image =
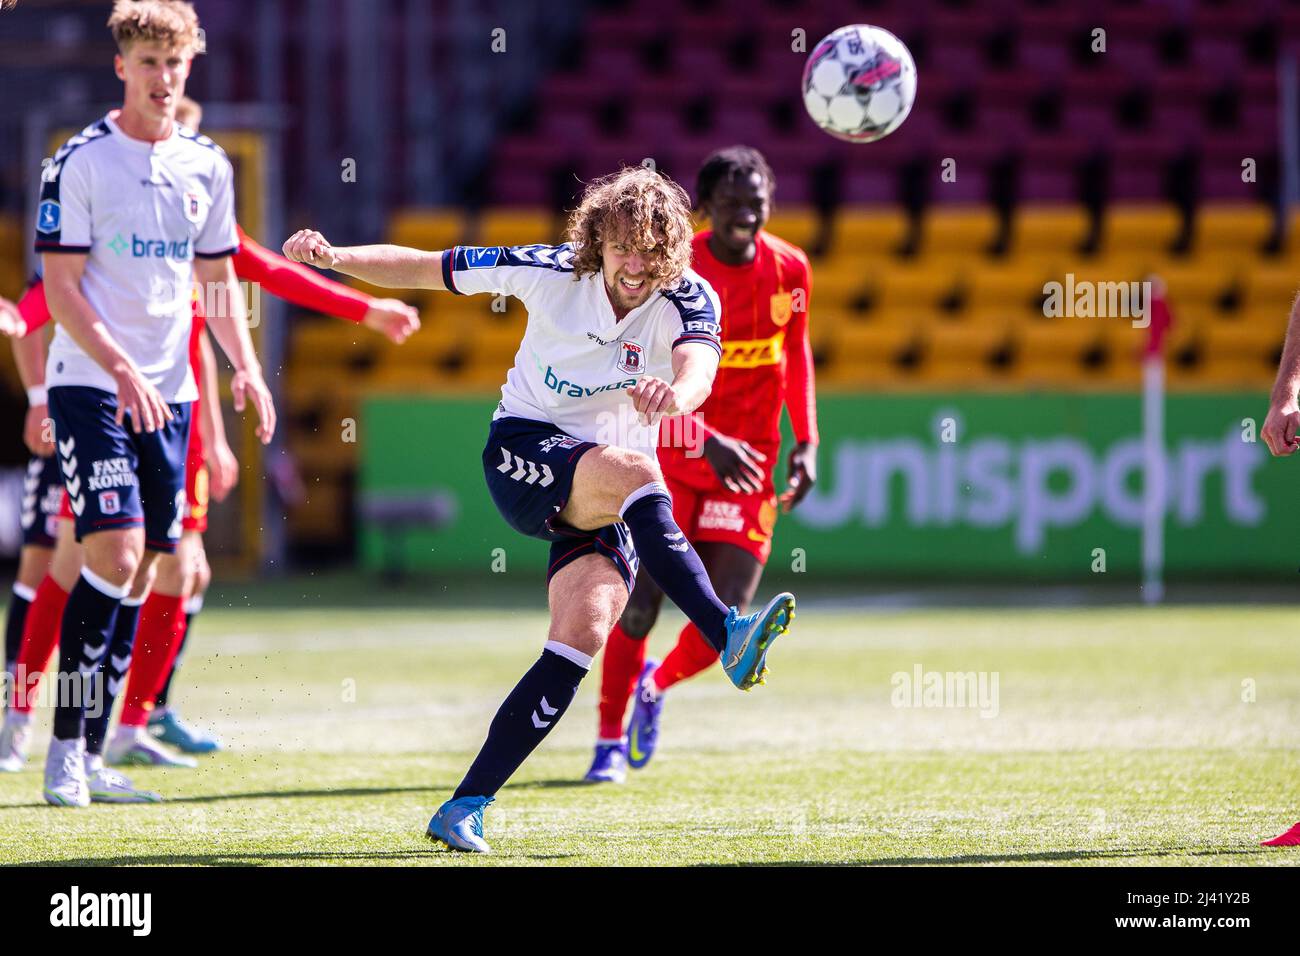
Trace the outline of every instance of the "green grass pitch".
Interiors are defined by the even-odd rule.
[[[541,649],[546,619],[535,607],[248,609],[208,602],[175,694],[186,716],[216,727],[230,747],[193,770],[133,770],[133,778],[168,797],[162,806],[96,806],[78,811],[46,807],[39,796],[49,713],[41,713],[36,752],[26,773],[0,776],[0,863],[283,865],[719,864],[744,863],[894,864],[1271,865],[1300,863],[1300,849],[1264,849],[1257,843],[1300,820],[1300,682],[1292,608],[1282,606],[1052,609],[851,610],[810,599],[772,654],[769,684],[742,695],[716,669],[670,693],[659,755],[623,787],[581,785],[595,731],[596,678],[588,678],[568,715],[487,812],[486,835],[497,852],[482,858],[436,850],[423,836],[428,817],[461,778],[500,700]],[[918,665],[925,671],[997,674],[997,707],[900,707],[894,698]],[[651,646],[662,654],[681,623],[676,613],[664,615]]]

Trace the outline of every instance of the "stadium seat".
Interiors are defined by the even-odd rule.
[[[765,227],[768,232],[809,252],[817,235],[819,224],[816,212],[810,208],[804,207],[785,206],[778,204]],[[814,272],[814,290],[819,276]]]
[[[835,216],[831,232],[830,256],[837,259],[844,258],[859,262],[888,256],[906,235],[907,217],[896,207],[865,208],[861,207],[842,207]],[[814,288],[818,278],[814,274]]]
[[[966,255],[979,255],[988,248],[995,236],[997,227],[997,216],[991,208],[982,205],[974,207],[942,207],[935,210],[926,217],[923,227],[923,244],[927,254],[939,256]]]
[[[1199,208],[1196,215],[1196,248],[1203,253],[1225,254],[1249,257],[1255,255],[1272,231],[1274,220],[1273,212],[1261,204],[1244,205],[1240,204],[1207,203]]]
[[[551,244],[560,242],[563,225],[549,211],[534,209],[502,209],[494,208],[485,212],[479,221],[476,236],[477,244],[487,246],[541,243]]]
[[[1019,210],[1014,220],[1011,251],[1014,257],[1030,256],[1039,257],[1046,255],[1063,253],[1073,255],[1086,233],[1088,222],[1087,213],[1081,205],[1048,205],[1025,208]]]
[[[390,225],[389,239],[392,243],[427,250],[441,250],[466,241],[465,223],[461,211],[448,209],[407,209],[396,212]]]
[[[1148,205],[1126,205],[1112,206],[1107,212],[1104,219],[1104,244],[1111,252],[1143,248],[1166,248],[1175,237],[1180,223],[1178,211],[1172,205],[1152,204]]]

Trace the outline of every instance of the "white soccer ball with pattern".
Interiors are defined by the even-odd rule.
[[[880,139],[897,129],[907,117],[915,99],[917,80],[915,64],[905,44],[893,34],[879,27],[858,24],[840,28],[826,37],[814,48],[805,65],[802,82],[805,107],[815,123],[831,135],[850,142],[865,143]]]

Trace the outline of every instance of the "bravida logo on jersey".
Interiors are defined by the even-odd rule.
[[[636,379],[628,379],[592,388],[562,379],[558,376],[552,367],[548,365],[545,372],[544,381],[547,387],[559,394],[574,398],[591,397],[599,393],[618,390],[635,386]]]
[[[180,261],[190,261],[193,257],[190,239],[174,240],[151,239],[140,237],[133,233],[129,242],[119,233],[106,245],[119,257],[125,254],[129,248],[132,258],[168,258]]]
[[[470,248],[465,250],[466,258],[466,267],[472,269],[496,267],[502,251],[501,247],[488,247],[486,248]]]
[[[639,344],[632,342],[621,342],[620,347],[620,358],[616,365],[618,369],[629,374],[640,374],[644,369],[643,349]]]

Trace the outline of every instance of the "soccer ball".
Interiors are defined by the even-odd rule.
[[[915,98],[917,81],[915,64],[909,50],[895,35],[879,27],[859,24],[839,28],[819,42],[807,59],[802,78],[804,104],[812,120],[830,135],[850,142],[865,143],[880,139],[898,128],[908,116]]]

